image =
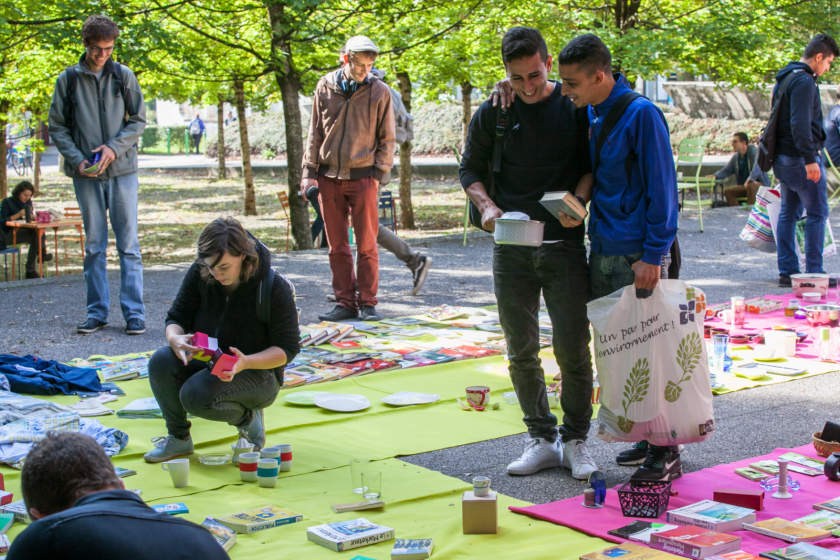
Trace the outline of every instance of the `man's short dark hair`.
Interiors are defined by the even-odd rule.
[[[35,508],[43,515],[50,515],[70,508],[81,496],[104,490],[121,488],[120,481],[109,458],[93,438],[83,434],[71,432],[49,432],[43,440],[36,444],[26,457],[21,475],[21,489],[27,509]]]
[[[17,183],[12,192],[12,196],[14,200],[18,201],[21,194],[25,191],[30,191],[34,194],[35,189],[33,184],[30,181],[24,180]]]
[[[738,132],[734,133],[735,138],[736,136],[741,142],[748,143],[749,143],[749,139],[748,135],[744,132]]]
[[[531,57],[538,53],[542,62],[546,62],[548,58],[548,50],[546,42],[538,30],[530,27],[520,26],[509,29],[504,35],[501,48],[502,60],[506,64],[518,59]]]
[[[87,45],[92,41],[105,41],[116,40],[120,34],[120,30],[116,23],[106,16],[100,15],[94,15],[87,18],[83,25],[81,34],[83,42]]]
[[[606,73],[611,73],[612,69],[610,51],[600,38],[593,34],[585,34],[574,38],[565,46],[558,56],[557,61],[558,65],[576,65],[588,75],[600,70]]]
[[[840,57],[840,50],[835,40],[827,34],[819,34],[813,37],[806,47],[803,56],[806,59],[810,59],[814,57],[818,54],[822,54],[826,57],[831,56]]]

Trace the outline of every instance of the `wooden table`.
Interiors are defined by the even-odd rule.
[[[6,221],[6,226],[13,228],[13,245],[16,245],[16,236],[19,228],[34,229],[37,237],[39,260],[39,273],[43,278],[43,266],[42,239],[45,234],[47,229],[53,229],[55,238],[55,253],[54,255],[56,276],[58,276],[58,238],[57,233],[59,228],[64,227],[75,227],[79,233],[81,241],[81,246],[84,251],[83,223],[82,220],[68,219],[64,219],[41,223],[27,223],[22,220],[18,221]],[[13,258],[12,273],[14,279],[15,269],[15,264]]]

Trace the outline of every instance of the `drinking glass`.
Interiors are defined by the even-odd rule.
[[[743,328],[745,323],[746,308],[745,303],[745,298],[742,296],[733,296],[731,299],[731,307],[733,320],[732,321],[733,327],[739,328]]]
[[[729,336],[725,334],[715,334],[713,337],[712,367],[710,371],[711,385],[714,388],[722,387],[723,384],[717,382],[716,376],[724,372],[726,354],[729,340]]]
[[[350,467],[352,491],[357,494],[363,494],[366,489],[363,484],[362,477],[362,471],[368,467],[369,461],[368,459],[352,459],[349,463]]]
[[[361,473],[362,485],[364,488],[364,492],[363,497],[368,500],[378,499],[381,495],[381,472],[372,471],[369,471]]]

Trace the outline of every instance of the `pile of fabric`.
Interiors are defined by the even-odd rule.
[[[0,379],[0,388],[17,393],[33,394],[40,395],[73,394],[80,391],[85,392],[98,392],[103,391],[99,378],[95,370],[91,368],[68,366],[55,361],[40,359],[30,355],[21,357],[3,353],[0,357],[0,373],[5,379],[5,388],[4,381]]]
[[[128,435],[120,430],[104,427],[98,420],[82,417],[70,408],[43,400],[6,391],[0,391],[0,462],[15,468],[21,468],[25,457],[36,443],[44,438],[48,431],[67,431],[80,432],[94,438],[105,451],[108,456],[115,456],[125,448],[129,439]]]

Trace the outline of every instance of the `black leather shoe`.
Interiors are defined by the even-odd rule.
[[[319,315],[318,318],[323,321],[336,322],[354,319],[358,319],[358,313],[350,310],[340,305],[336,305],[334,309],[327,314]]]
[[[360,311],[360,319],[363,321],[382,321],[381,317],[376,312],[375,306],[361,306]]]
[[[782,287],[790,287],[792,286],[792,282],[790,276],[786,275],[779,275],[779,286]]]
[[[83,324],[77,326],[77,332],[79,333],[88,334],[104,328],[108,323],[97,320],[92,318],[88,318]]]

